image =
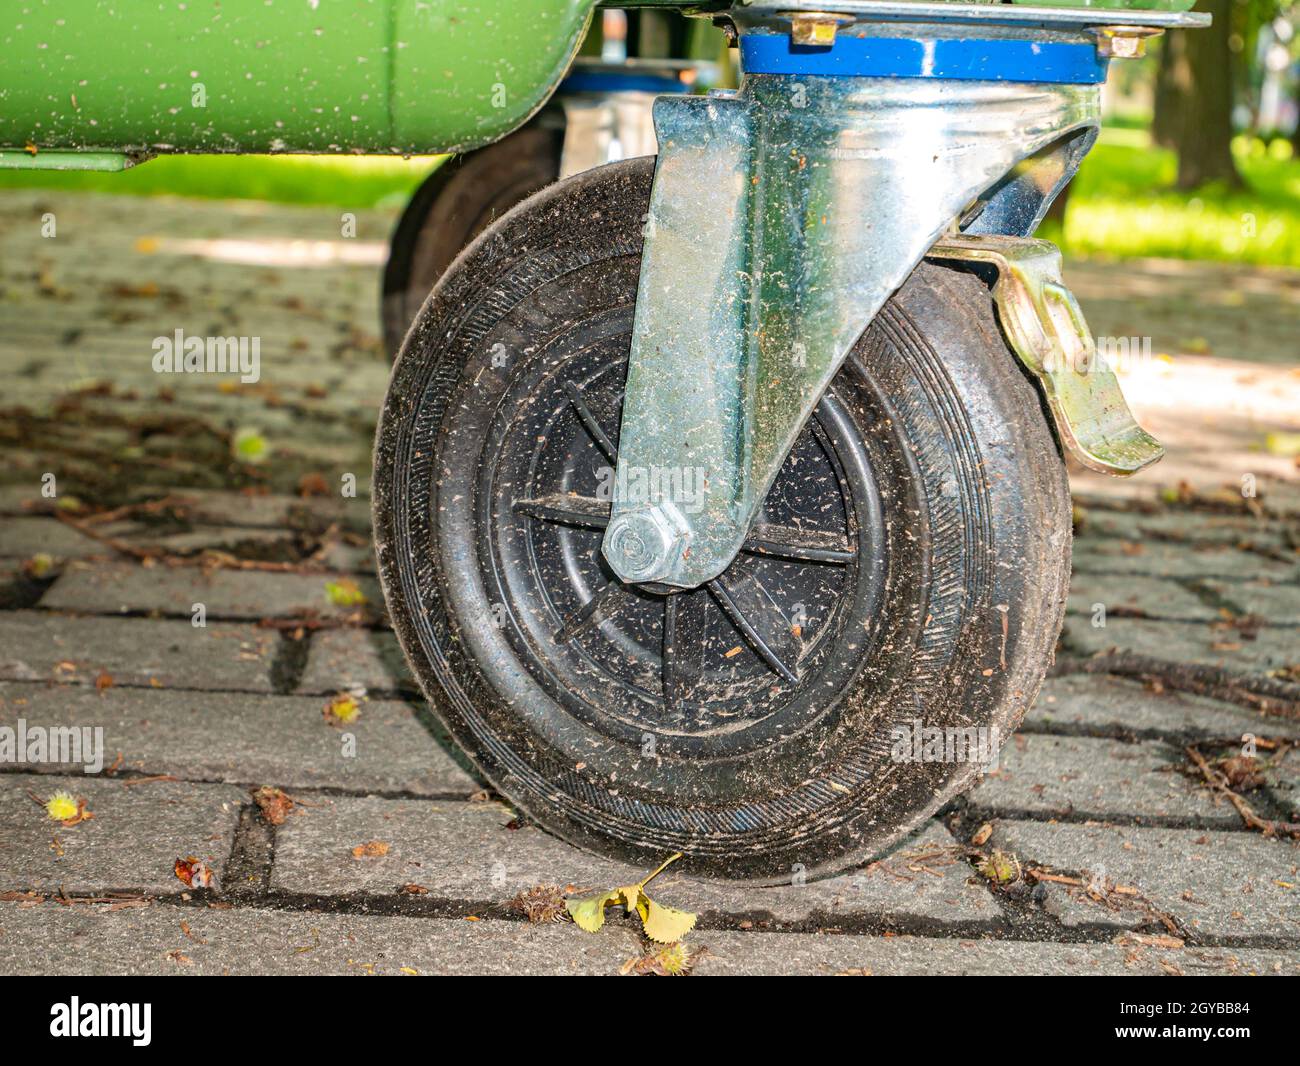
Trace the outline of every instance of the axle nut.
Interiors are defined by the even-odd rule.
[[[606,532],[604,553],[611,566],[620,576],[630,580],[643,581],[660,577],[668,570],[675,554],[688,537],[690,530],[679,510],[670,500],[656,504],[647,504],[614,517]]]

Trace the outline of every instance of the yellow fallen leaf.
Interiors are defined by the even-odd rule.
[[[330,602],[337,606],[347,607],[367,604],[367,598],[356,582],[349,578],[341,578],[337,581],[326,582],[325,589]]]
[[[660,905],[651,900],[645,891],[645,886],[669,865],[682,856],[677,852],[641,881],[633,885],[621,886],[599,895],[580,899],[565,899],[565,908],[578,926],[586,931],[595,933],[604,925],[606,906],[622,904],[629,914],[635,913],[640,917],[647,937],[661,943],[671,943],[677,941],[693,927],[697,916],[691,913]]]
[[[583,899],[570,899],[565,901],[566,909],[577,925],[588,932],[594,933],[599,931],[605,920],[605,906],[609,903],[614,902],[621,894],[616,890],[600,896]]]
[[[646,936],[659,943],[669,944],[674,943],[686,935],[694,926],[698,915],[656,903],[643,895],[647,908],[643,921]]]

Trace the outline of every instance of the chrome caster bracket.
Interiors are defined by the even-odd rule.
[[[968,233],[1030,234],[1097,134],[1100,91],[1115,38],[1096,32],[1119,21],[1115,11],[836,0],[834,19],[810,20],[794,5],[739,4],[726,13],[738,30],[746,77],[739,92],[660,99],[654,107],[659,156],[646,231],[615,484],[643,486],[635,495],[616,490],[602,551],[622,580],[693,588],[719,575],[733,560],[792,444],[853,345],[883,304],[942,235],[956,227]],[[1123,420],[1101,376],[1082,390],[1049,374],[1072,446],[1104,466],[1145,466],[1152,442],[1115,436]],[[1124,11],[1123,26],[1193,24],[1198,16]],[[1109,422],[1081,414],[1103,402]],[[683,483],[696,490],[679,500],[671,488]]]

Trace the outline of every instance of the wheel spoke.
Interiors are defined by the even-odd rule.
[[[533,499],[516,500],[512,507],[513,511],[539,520],[588,529],[603,530],[608,524],[611,504],[592,497],[561,494],[553,494]]]
[[[559,644],[567,643],[597,615],[606,609],[623,587],[618,581],[609,583],[562,623],[562,628],[555,634],[554,641]]]
[[[750,555],[775,557],[795,561],[844,565],[854,560],[855,552],[851,547],[846,547],[844,538],[840,535],[795,527],[756,524],[740,549]]]
[[[789,621],[759,581],[751,573],[741,572],[737,574],[730,571],[708,582],[707,587],[721,608],[753,649],[777,674],[790,683],[798,683],[799,677],[795,670],[801,649],[801,643]]]
[[[756,525],[740,549],[754,556],[778,558],[793,561],[843,565],[853,561],[855,553],[839,535],[790,526]],[[608,523],[611,504],[593,497],[563,494],[552,494],[541,497],[516,501],[513,505],[513,511],[544,521],[602,531]]]
[[[565,381],[564,388],[580,420],[599,448],[611,464],[617,466],[617,449],[594,416],[586,402],[581,389],[571,381]]]

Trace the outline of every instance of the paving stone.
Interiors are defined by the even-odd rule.
[[[110,549],[55,518],[26,516],[0,518],[0,557],[26,559],[38,553],[46,553],[59,559],[108,554]]]
[[[49,503],[41,498],[38,480],[32,484],[10,484],[0,485],[0,514],[13,517],[27,517],[27,504]]]
[[[1072,944],[899,936],[887,938],[829,934],[789,934],[717,932],[704,930],[691,936],[710,950],[695,972],[701,975],[868,975],[881,976],[946,975],[985,976],[1078,976],[1167,974],[1162,961],[1188,975],[1226,974],[1293,975],[1300,973],[1300,950],[1189,949],[1167,950],[1110,944]]]
[[[204,603],[209,617],[235,619],[294,616],[312,613],[325,617],[339,616],[353,612],[356,608],[333,605],[326,590],[327,583],[340,580],[340,575],[221,569],[205,571],[195,567],[162,568],[115,564],[69,569],[50,588],[40,602],[43,607],[93,613],[156,612],[167,614],[189,614],[194,603]],[[354,579],[372,606],[383,600],[376,581],[361,576]]]
[[[1241,611],[1267,621],[1270,626],[1300,626],[1300,585],[1275,583],[1267,580],[1258,579],[1232,582],[1206,581],[1205,585],[1215,593],[1239,607]],[[1300,632],[1292,631],[1296,644],[1300,647]]]
[[[175,859],[192,855],[207,861],[219,874],[229,855],[240,806],[249,799],[246,792],[229,786],[159,781],[128,785],[125,781],[82,775],[66,776],[0,773],[0,837],[6,845],[0,851],[0,890],[40,890],[84,894],[124,888],[153,894],[184,891],[173,870]],[[70,828],[51,821],[32,795],[45,799],[60,788],[86,801],[95,818]]]
[[[987,775],[968,797],[978,808],[1013,816],[1019,812],[1076,819],[1177,819],[1190,824],[1234,828],[1240,824],[1239,816],[1227,804],[1219,803],[1174,767],[1178,754],[1161,742],[1126,743],[1105,739],[1019,734],[1002,751],[997,772]]]
[[[159,536],[157,529],[131,522],[120,532],[105,530],[140,548],[155,548],[182,555],[193,555],[209,550],[225,551],[244,558],[281,559],[288,561],[294,559],[297,546],[295,531],[285,528],[252,528],[244,526],[218,525],[199,525],[185,531]]]
[[[327,693],[359,686],[369,691],[419,693],[419,687],[411,675],[396,637],[392,632],[349,627],[317,631],[312,638],[307,664],[297,690],[304,693]]]
[[[1259,736],[1300,737],[1300,720],[1265,714],[1228,703],[1170,690],[1155,693],[1142,683],[1099,675],[1071,674],[1047,679],[1035,704],[1027,714],[1022,729],[1043,731],[1075,729],[1087,732],[1122,732],[1227,738],[1250,733]]]
[[[430,795],[469,795],[484,786],[461,767],[464,757],[426,731],[413,707],[399,701],[365,701],[359,719],[345,730],[329,726],[322,716],[324,699],[116,687],[100,693],[88,687],[0,684],[0,725],[14,726],[20,717],[30,726],[102,727],[106,764],[111,765],[121,753],[123,768],[149,775],[168,774],[191,780],[279,786],[286,789],[320,787]],[[345,758],[343,748],[348,737],[356,753]]]
[[[1294,629],[1264,626],[1250,639],[1244,638],[1236,629],[1215,623],[1188,622],[1108,617],[1105,628],[1094,628],[1087,619],[1067,618],[1064,629],[1064,644],[1072,653],[1089,656],[1115,649],[1172,663],[1192,663],[1243,675],[1262,675],[1300,662],[1300,634]]]
[[[1268,759],[1268,763],[1264,770],[1264,776],[1271,796],[1285,818],[1291,822],[1300,823],[1300,751],[1291,747],[1278,756],[1259,751],[1259,755]]]
[[[435,896],[474,902],[505,901],[521,889],[540,883],[571,883],[595,890],[638,881],[646,872],[583,853],[534,827],[507,829],[513,813],[499,803],[476,804],[339,798],[286,823],[278,832],[272,888],[311,895],[374,894],[391,897],[403,883],[422,884]],[[803,921],[815,914],[828,923],[856,916],[898,921],[985,922],[997,920],[1001,912],[984,886],[975,883],[969,867],[957,856],[952,838],[942,826],[932,822],[880,863],[840,877],[777,888],[753,889],[693,881],[669,871],[656,880],[657,897],[669,905],[786,921]],[[390,844],[386,856],[356,859],[350,849],[373,839]]]
[[[1015,853],[1019,858],[1069,873],[1087,871],[1095,878],[1101,871],[1109,881],[1138,888],[1158,910],[1173,916],[1187,931],[1207,937],[1261,937],[1300,938],[1300,845],[1248,832],[1000,821],[995,824],[994,843]],[[1074,900],[1059,913],[1066,925],[1122,926],[1134,924],[1134,910],[1112,912],[1101,904]],[[1071,896],[1053,885],[1048,900],[1066,901]]]
[[[348,543],[338,540],[334,540],[326,546],[320,557],[321,563],[330,570],[354,574],[376,574],[376,567],[373,550],[368,539],[364,545]]]
[[[1113,903],[1107,904],[1094,899],[1086,892],[1074,886],[1047,884],[1040,890],[1045,893],[1041,903],[1043,910],[1068,929],[1099,930],[1118,935],[1126,931],[1134,931],[1144,928],[1155,931],[1162,936],[1168,931],[1153,914],[1152,909],[1137,900],[1122,896],[1112,896]]]
[[[102,906],[62,906],[48,902],[41,905],[0,904],[0,971],[9,974],[115,974],[212,975],[231,974],[318,975],[483,974],[609,975],[638,953],[632,933],[594,936],[570,924],[542,926],[513,922],[248,910],[214,910],[164,905],[114,911]],[[181,921],[190,926],[190,937],[181,932]]]
[[[1184,545],[1154,541],[1141,542],[1139,552],[1128,542],[1103,538],[1081,538],[1074,543],[1073,562],[1076,572],[1099,574],[1122,574],[1154,578],[1217,578],[1232,579],[1265,577],[1280,581],[1293,580],[1300,576],[1300,563],[1289,563],[1229,547],[1198,547],[1190,550]],[[1188,534],[1194,536],[1196,518],[1192,517],[1188,524]]]
[[[1178,351],[1188,338],[1199,338],[1198,348],[1227,353],[1246,352],[1248,358],[1285,367],[1294,362],[1294,341],[1300,309],[1295,298],[1295,271],[1270,267],[1248,267],[1238,263],[1163,259],[1128,259],[1120,270],[1113,260],[1069,256],[1067,271],[1070,286],[1078,295],[1090,326],[1099,337],[1151,337],[1154,352]]]
[[[1146,543],[1163,540],[1189,547],[1216,544],[1246,550],[1245,546],[1273,550],[1286,549],[1289,524],[1286,520],[1263,518],[1247,515],[1225,515],[1174,510],[1147,514],[1133,511],[1110,510],[1104,497],[1075,497],[1075,503],[1084,513],[1083,529],[1076,536],[1076,545],[1100,538],[1114,538],[1131,543]]]
[[[196,554],[205,550],[222,550],[242,557],[291,561],[297,557],[300,523],[271,525],[259,522],[237,524],[200,522],[181,532],[161,532],[158,525],[144,522],[122,521],[98,525],[97,533],[139,548],[155,548],[179,554]],[[115,556],[115,551],[101,540],[97,540],[50,516],[0,517],[0,558],[29,558],[40,551],[60,559]],[[334,539],[320,555],[321,562],[332,571],[346,573],[375,571],[370,546],[355,546]],[[331,515],[329,521],[337,521],[337,515]]]
[[[274,630],[212,622],[198,629],[186,621],[133,618],[123,619],[67,616],[41,610],[0,612],[0,680],[94,683],[102,671],[110,675],[117,685],[159,685],[166,687],[225,689],[266,692],[272,690],[271,667],[280,639]]]
[[[1103,605],[1107,619],[1123,611],[1138,612],[1153,618],[1214,620],[1220,617],[1218,610],[1206,604],[1192,592],[1175,582],[1130,575],[1096,574],[1077,572],[1072,576],[1066,610],[1073,614],[1092,616],[1098,614],[1096,604]]]
[[[632,931],[612,919],[598,936],[585,933],[570,924],[534,926],[519,922],[252,910],[220,910],[162,905],[115,910],[103,905],[71,907],[45,904],[0,903],[0,971],[16,975],[74,972],[87,974],[168,975],[480,974],[613,975],[640,952]],[[1170,951],[1105,945],[822,934],[783,934],[698,930],[688,941],[709,949],[695,968],[696,975],[1021,975],[1025,976],[1163,974],[1162,961],[1188,974],[1294,975],[1300,972],[1300,952],[1188,948]]]
[[[367,498],[301,497],[280,494],[248,495],[231,492],[186,489],[178,494],[191,501],[188,509],[193,520],[220,525],[284,528],[300,524],[299,516],[306,515],[319,524],[340,523],[350,526],[360,523],[362,528],[369,529],[369,502]]]

